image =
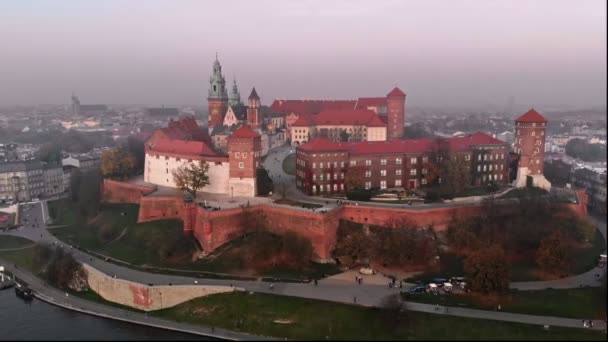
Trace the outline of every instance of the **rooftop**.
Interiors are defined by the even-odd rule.
[[[540,123],[547,122],[547,119],[540,114],[534,109],[533,108],[526,112],[514,121],[519,122],[531,122]]]

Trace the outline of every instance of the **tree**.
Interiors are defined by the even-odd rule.
[[[404,328],[409,330],[410,326],[409,324],[410,320],[408,318],[408,312],[404,304],[403,305],[399,294],[392,294],[383,298],[381,302],[381,308],[383,316],[384,316],[382,321],[387,324],[387,328],[391,331],[395,331],[397,329]]]
[[[135,174],[137,160],[133,154],[129,152],[126,146],[119,146],[119,147],[103,152],[102,157],[101,169],[104,177],[119,179],[126,179]]]
[[[344,184],[345,182],[346,191],[353,191],[359,189],[363,189],[364,185],[364,168],[361,166],[349,166],[345,173],[345,179]]]
[[[340,221],[337,233],[337,239],[333,255],[338,258],[347,258],[346,263],[349,264],[352,262],[361,261],[367,261],[370,255],[371,249],[371,242],[369,237],[365,233],[363,227],[359,224],[346,221]]]
[[[545,271],[554,274],[559,274],[566,273],[568,269],[571,252],[569,245],[566,242],[562,233],[558,230],[543,239],[536,253],[536,260],[538,265]]]
[[[441,176],[441,186],[442,192],[447,194],[456,195],[460,193],[470,186],[471,182],[470,162],[465,161],[464,156],[457,153],[452,153],[442,165]]]
[[[37,152],[36,157],[40,160],[49,163],[60,162],[62,158],[61,149],[57,143],[51,142],[43,144]]]
[[[447,234],[447,238],[451,246],[460,249],[464,249],[475,250],[480,247],[480,242],[477,236],[473,231],[470,226],[470,222],[465,219],[460,219],[456,217],[452,217],[452,218],[448,225]]]
[[[258,195],[262,196],[266,196],[267,195],[272,191],[273,191],[273,181],[270,177],[267,170],[263,168],[258,168],[256,171],[256,179]]]
[[[140,139],[133,136],[129,136],[126,141],[126,149],[135,159],[135,169],[136,173],[142,172],[144,170],[145,158],[145,151],[144,142]]]
[[[209,166],[207,162],[203,161],[199,161],[198,163],[191,163],[184,165],[173,171],[173,178],[175,183],[178,188],[189,193],[195,198],[197,191],[210,183],[208,173]]]
[[[74,202],[78,202],[78,197],[80,186],[82,179],[82,173],[79,168],[73,168],[70,173],[70,197],[73,203]]]
[[[344,142],[348,142],[349,140],[350,134],[345,130],[341,130],[340,133],[340,141]]]
[[[98,212],[101,198],[101,186],[102,178],[99,170],[90,170],[82,174],[80,185],[78,189],[77,199],[78,198],[77,206],[81,216],[86,218],[95,216]]]
[[[472,290],[488,293],[500,293],[509,290],[510,270],[510,265],[504,250],[498,245],[491,245],[493,246],[483,248],[475,252],[465,259],[464,270],[467,275]]]
[[[576,138],[568,141],[566,148],[566,154],[574,158],[581,159],[585,161],[606,161],[606,146],[602,144],[591,144],[581,139]]]

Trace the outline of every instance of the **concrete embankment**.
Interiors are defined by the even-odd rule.
[[[150,316],[142,312],[130,311],[90,301],[71,295],[67,295],[63,292],[55,288],[46,285],[43,281],[27,272],[18,269],[5,267],[12,264],[0,259],[0,263],[17,277],[27,283],[29,287],[33,290],[36,298],[53,305],[78,312],[99,317],[121,321],[129,323],[143,325],[161,329],[210,337],[221,340],[232,340],[236,341],[247,340],[270,340],[271,338],[239,333],[217,328],[188,324],[166,320]]]

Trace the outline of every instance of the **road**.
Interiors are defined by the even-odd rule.
[[[37,242],[48,243],[55,243],[70,251],[78,261],[88,264],[109,275],[115,275],[119,278],[141,283],[157,285],[180,284],[193,284],[196,280],[197,284],[233,286],[241,287],[248,291],[331,301],[366,306],[381,306],[383,299],[389,295],[398,293],[398,289],[392,289],[384,285],[365,284],[359,285],[353,279],[352,283],[337,283],[325,280],[319,281],[318,285],[295,283],[278,283],[271,289],[268,283],[260,281],[227,280],[221,279],[203,279],[191,277],[177,276],[143,272],[107,262],[70,247],[50,234],[43,222],[40,226],[30,225],[8,233],[2,233],[26,238]],[[581,327],[581,320],[546,316],[536,316],[499,312],[457,308],[450,307],[445,314],[466,317],[492,319],[504,321],[567,327]],[[559,284],[571,284],[572,280],[566,278],[551,282],[533,282],[532,288],[538,289],[550,287],[560,288]],[[435,305],[408,302],[406,306],[413,311],[437,313]],[[31,210],[32,218],[42,215],[42,203],[36,203]],[[606,329],[605,322],[596,321],[593,329]],[[593,280],[583,274],[578,276],[584,282]],[[606,226],[604,222],[602,233],[606,235]],[[406,284],[406,290],[414,284]],[[513,283],[521,286],[526,283]],[[593,286],[597,284],[587,284]]]

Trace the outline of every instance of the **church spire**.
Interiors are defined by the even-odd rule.
[[[229,96],[229,103],[232,107],[233,106],[241,104],[241,99],[236,80],[236,76],[233,76],[233,84],[231,92]]]

